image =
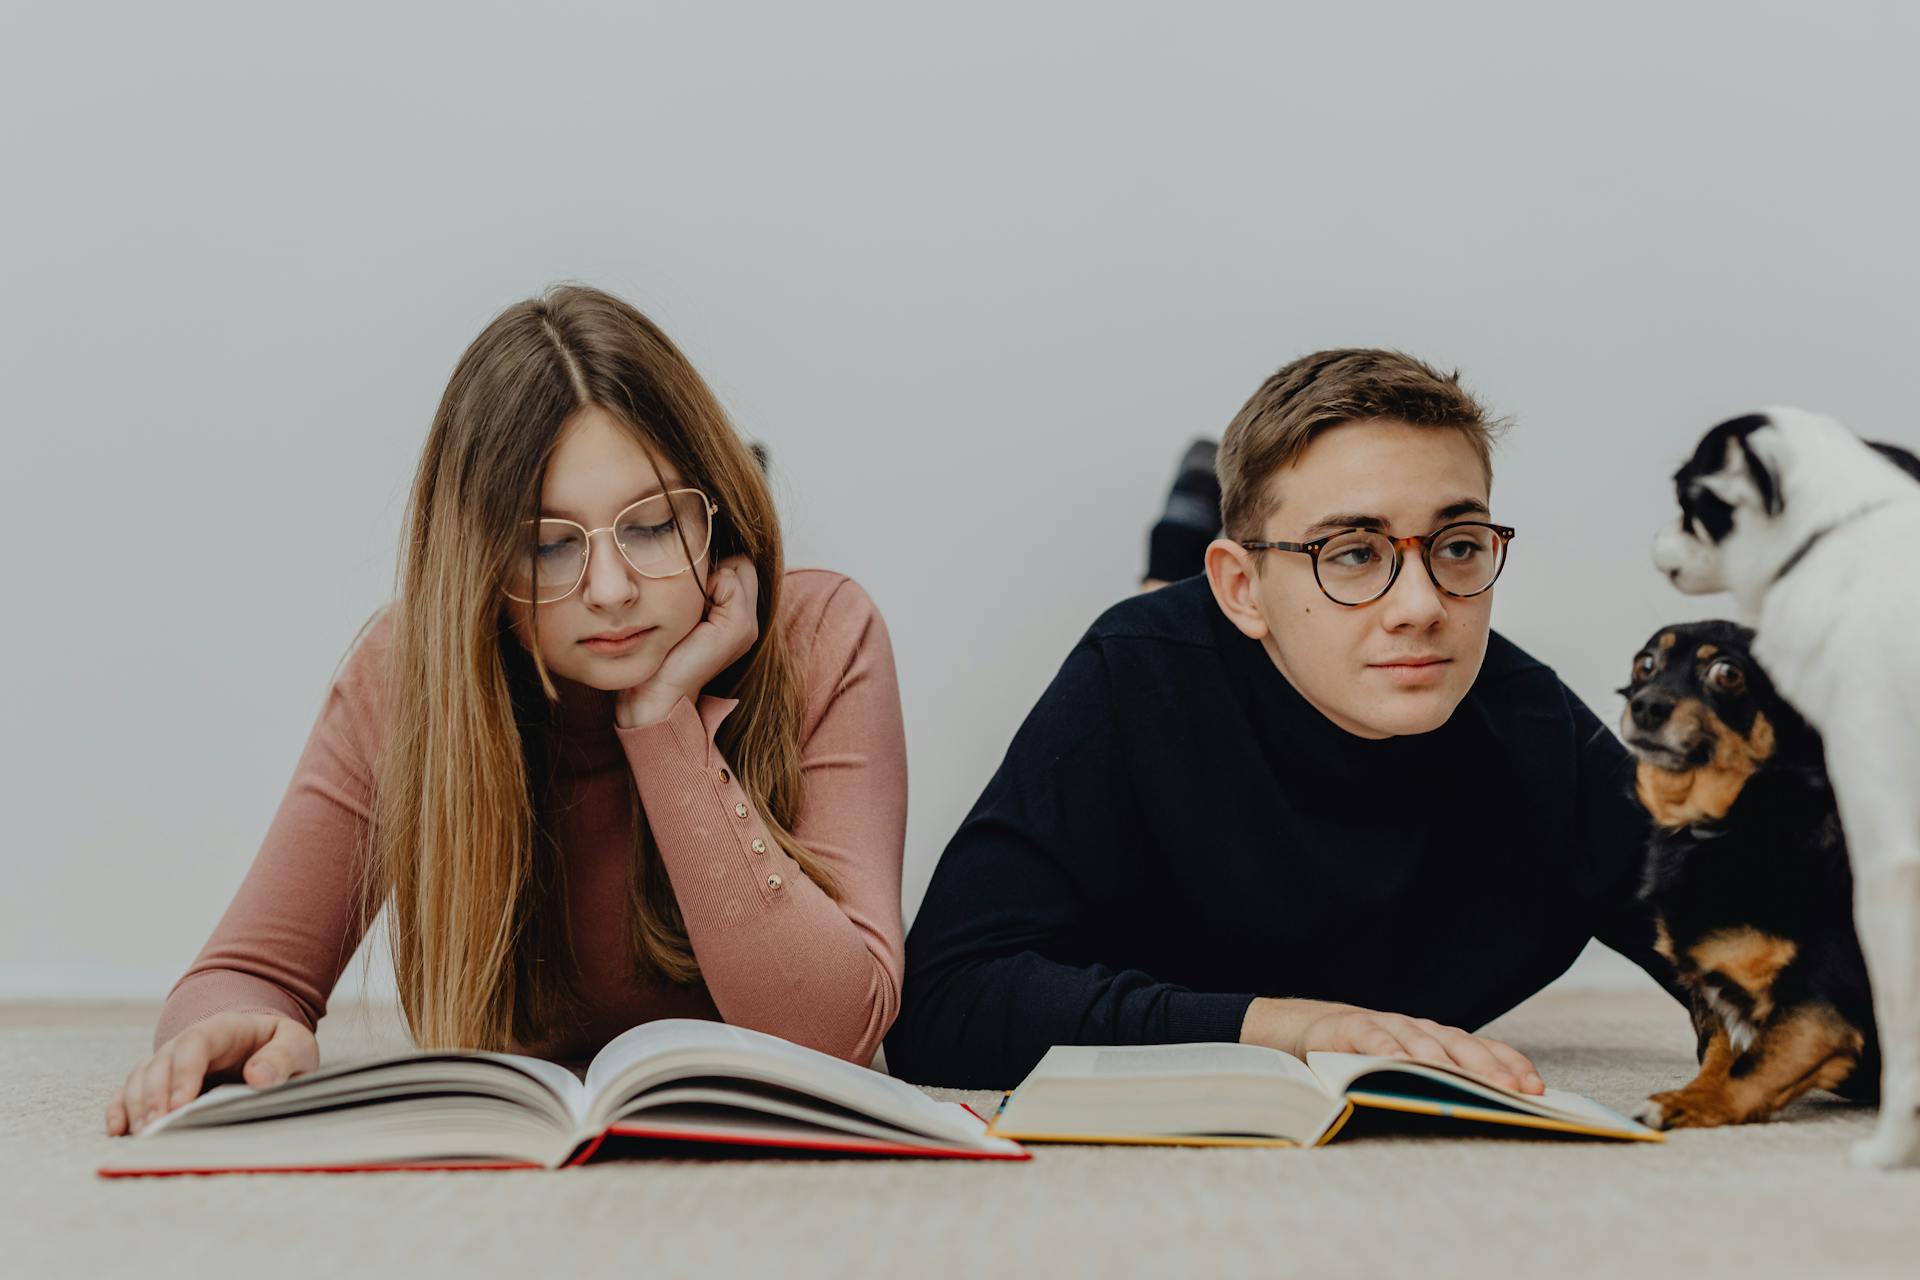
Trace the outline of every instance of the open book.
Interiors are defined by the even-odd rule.
[[[485,1052],[415,1052],[328,1067],[268,1088],[220,1085],[129,1139],[99,1171],[104,1176],[198,1172],[552,1168],[583,1163],[611,1136],[847,1153],[1011,1159],[1030,1158],[1016,1143],[985,1135],[985,1121],[961,1104],[936,1102],[909,1084],[766,1034],[711,1021],[671,1019],[642,1024],[608,1042],[590,1063],[583,1082],[566,1068],[536,1058]]]
[[[1542,1097],[1512,1093],[1461,1070],[1401,1059],[1323,1052],[1309,1053],[1306,1062],[1275,1049],[1233,1042],[1116,1047],[1054,1046],[1003,1103],[987,1132],[1020,1141],[1097,1142],[1243,1146],[1318,1146],[1330,1141],[1358,1107],[1603,1137],[1662,1142],[1664,1136],[1580,1095],[1549,1089]]]

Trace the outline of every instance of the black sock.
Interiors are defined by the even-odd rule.
[[[1217,445],[1204,437],[1189,445],[1170,491],[1166,510],[1150,532],[1145,578],[1172,582],[1202,571],[1206,546],[1218,535],[1220,527],[1220,488],[1214,468]]]

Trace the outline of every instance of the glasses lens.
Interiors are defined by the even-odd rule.
[[[1392,575],[1393,551],[1391,543],[1381,534],[1363,531],[1350,531],[1333,537],[1322,547],[1316,562],[1321,587],[1336,603],[1353,604],[1365,603],[1384,591]]]
[[[586,543],[581,528],[566,521],[543,520],[532,523],[533,546],[529,553],[516,561],[506,586],[514,598],[544,603],[564,597],[578,584],[586,562]]]
[[[711,532],[708,498],[697,490],[680,490],[647,498],[626,509],[615,523],[614,534],[623,555],[637,572],[647,577],[666,577],[682,572],[705,556]]]
[[[1504,554],[1504,542],[1494,530],[1483,525],[1462,525],[1444,529],[1432,540],[1428,555],[1435,581],[1444,591],[1461,596],[1474,595],[1488,588],[1501,571]]]

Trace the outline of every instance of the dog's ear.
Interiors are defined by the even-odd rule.
[[[1722,509],[1738,506],[1742,500],[1754,492],[1754,485],[1745,473],[1744,463],[1739,471],[1725,470],[1691,476],[1680,484],[1682,501],[1694,515],[1706,514],[1700,509],[1712,510],[1715,499]]]
[[[1870,441],[1869,446],[1909,475],[1920,481],[1920,457],[1900,446],[1886,442]]]
[[[1772,433],[1763,429],[1735,435],[1735,442],[1746,468],[1748,476],[1766,514],[1770,516],[1779,514],[1784,505],[1773,460]]]
[[[1675,474],[1683,506],[1700,515],[1699,507],[1711,507],[1713,503],[1700,503],[1700,495],[1710,495],[1727,509],[1755,501],[1767,515],[1777,515],[1784,505],[1774,458],[1777,442],[1765,415],[1751,414],[1719,423],[1705,436],[1693,460]]]

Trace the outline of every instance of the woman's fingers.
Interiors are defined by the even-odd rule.
[[[110,1136],[140,1132],[162,1116],[196,1098],[210,1076],[242,1065],[259,1048],[280,1039],[282,1051],[274,1061],[283,1062],[282,1073],[310,1068],[317,1063],[317,1046],[310,1032],[291,1020],[267,1014],[232,1013],[215,1015],[181,1032],[133,1069],[107,1107],[106,1124]]]
[[[748,615],[754,614],[757,603],[758,580],[755,566],[749,557],[742,555],[731,559],[738,562],[734,565],[736,583],[744,602]]]
[[[263,1087],[281,1082],[311,1070],[317,1063],[317,1044],[310,1031],[288,1019],[280,1019],[267,1043],[248,1059],[243,1070],[243,1078],[250,1086]]]
[[[140,1106],[133,1114],[136,1133],[145,1128],[165,1112],[171,1083],[172,1067],[172,1055],[164,1050],[151,1057],[141,1075]]]
[[[108,1110],[108,1131],[111,1136],[118,1136],[132,1132],[133,1120],[139,1113],[135,1110],[139,1100],[138,1083],[146,1065],[142,1063],[130,1073],[110,1103]]]
[[[222,1070],[232,1066],[251,1038],[247,1024],[236,1025],[228,1020],[216,1018],[182,1031],[161,1053],[171,1052],[173,1067],[171,1092],[166,1102],[165,1110],[176,1109],[198,1096],[210,1071]]]

